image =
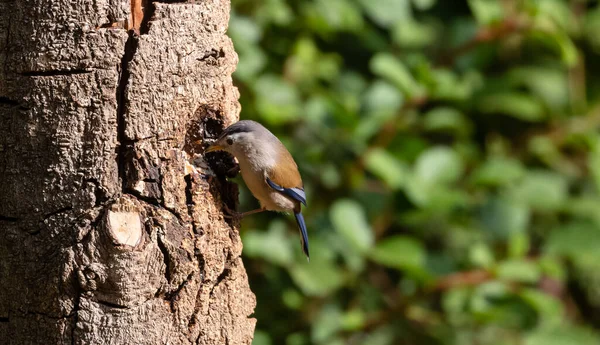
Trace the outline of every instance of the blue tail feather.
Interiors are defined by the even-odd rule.
[[[302,247],[303,251],[307,258],[308,259],[310,259],[309,254],[309,249],[308,236],[306,227],[304,219],[301,213],[300,212],[294,213],[301,235],[302,241]]]

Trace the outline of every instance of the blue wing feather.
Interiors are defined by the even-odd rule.
[[[307,205],[306,200],[305,191],[301,188],[285,188],[278,185],[272,181],[267,176],[266,180],[270,187],[296,200],[300,202],[306,206]]]
[[[272,181],[267,177],[266,180],[270,187],[300,202],[306,206],[306,198],[304,190],[301,188],[285,188],[278,185]],[[310,259],[309,255],[309,251],[308,236],[305,222],[303,217],[300,212],[295,212],[294,214],[299,229],[301,234],[302,244],[302,249],[308,260]]]
[[[300,230],[302,241],[302,249],[308,260],[310,259],[309,252],[309,248],[307,231],[304,219],[301,213],[299,212],[294,214],[299,228]]]

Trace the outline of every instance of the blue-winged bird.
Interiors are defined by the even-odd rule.
[[[265,211],[293,212],[301,234],[303,252],[309,259],[309,248],[307,232],[305,222],[301,212],[301,204],[306,205],[306,199],[301,178],[297,165],[289,152],[277,137],[259,123],[248,120],[242,120],[226,128],[214,143],[207,148],[205,152],[224,151],[233,155],[238,161],[242,177],[251,192],[259,201],[261,208],[236,215],[242,217],[247,215]]]

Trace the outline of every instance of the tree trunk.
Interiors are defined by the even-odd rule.
[[[221,213],[224,200],[233,204],[238,189],[213,173],[228,166],[205,163],[192,142],[216,135],[222,127],[236,121],[240,109],[231,75],[238,60],[226,32],[229,15],[229,0],[203,0],[192,3],[147,3],[112,0],[69,1],[65,0],[0,0],[0,344],[251,344],[255,320],[250,318],[255,303],[240,256],[242,247],[236,224],[228,223]]]

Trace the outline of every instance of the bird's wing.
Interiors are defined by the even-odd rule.
[[[296,164],[292,157],[282,144],[282,148],[280,151],[278,160],[279,164],[266,172],[266,181],[270,187],[300,202],[306,206],[306,196],[304,190],[302,181]]]
[[[303,188],[299,187],[285,188],[279,185],[274,182],[268,177],[266,177],[266,180],[269,186],[274,189],[300,202],[306,206],[307,205],[306,200],[306,196]]]

